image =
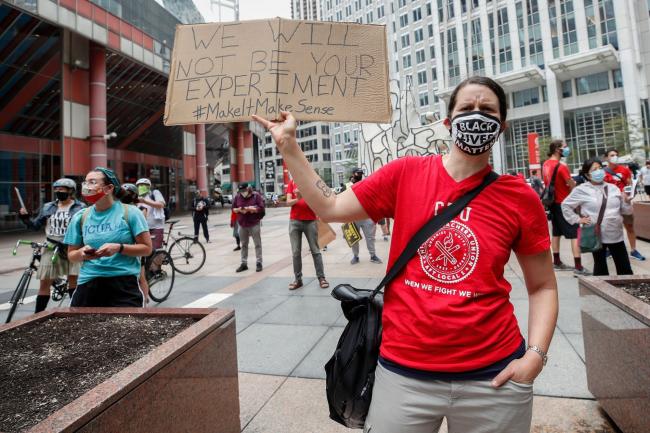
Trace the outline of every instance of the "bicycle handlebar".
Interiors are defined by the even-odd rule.
[[[40,243],[32,241],[22,240],[18,240],[12,252],[14,256],[17,254],[17,250],[20,245],[30,245],[33,250],[40,249],[57,250],[59,247],[53,247],[48,241]],[[54,254],[52,258],[52,262],[54,263],[58,254]]]

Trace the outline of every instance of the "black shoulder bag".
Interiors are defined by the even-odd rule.
[[[541,195],[541,199],[542,203],[547,209],[551,207],[555,201],[555,182],[558,170],[560,166],[559,160],[555,168],[552,175],[551,179],[548,185],[546,186]]]
[[[325,366],[326,376],[326,391],[331,419],[349,428],[363,428],[371,401],[375,370],[378,360],[382,329],[383,294],[380,290],[397,276],[423,243],[460,213],[482,190],[498,178],[496,172],[490,172],[479,186],[468,192],[427,222],[412,238],[379,285],[373,290],[358,289],[348,284],[337,285],[332,291],[332,296],[341,302],[341,307],[348,322],[339,340],[334,354]]]

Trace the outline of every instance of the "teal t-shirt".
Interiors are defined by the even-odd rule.
[[[125,219],[125,211],[121,202],[115,202],[110,208],[104,211],[97,211],[94,206],[76,213],[69,224],[64,240],[65,244],[77,246],[88,245],[96,249],[100,248],[104,243],[113,243],[134,244],[136,236],[148,230],[146,221],[142,213],[135,207],[129,204],[127,213],[128,223]],[[97,277],[123,276],[130,275],[138,276],[140,272],[140,258],[128,256],[117,253],[113,256],[83,261],[79,275],[78,284],[83,284]],[[83,237],[81,233],[81,219],[84,212],[88,212],[83,224]]]

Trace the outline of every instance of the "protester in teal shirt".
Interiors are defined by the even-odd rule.
[[[133,206],[123,204],[114,198],[121,193],[119,181],[111,170],[99,167],[87,174],[86,178],[82,185],[82,196],[92,206],[74,216],[69,225],[64,242],[69,245],[68,256],[70,260],[83,262],[81,268],[78,287],[71,301],[71,306],[104,307],[134,306],[139,307],[144,306],[144,296],[138,284],[138,277],[140,273],[140,256],[148,256],[151,252],[151,241],[146,221],[140,211]]]

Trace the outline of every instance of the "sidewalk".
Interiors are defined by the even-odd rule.
[[[239,274],[234,272],[239,263],[239,252],[233,252],[234,242],[229,225],[229,212],[220,212],[210,216],[211,244],[205,244],[208,253],[205,267],[195,275],[178,278],[170,299],[160,306],[189,306],[234,308],[236,313],[242,431],[246,433],[337,432],[350,431],[328,419],[323,366],[331,355],[345,324],[338,302],[318,286],[307,244],[303,242],[304,287],[290,292],[287,287],[293,278],[288,231],[288,208],[268,208],[262,227],[264,270],[258,274],[253,269]],[[577,281],[569,271],[557,273],[560,301],[560,312],[557,327],[549,353],[549,362],[535,384],[533,432],[615,432],[587,389]],[[385,272],[385,265],[370,264],[364,240],[361,247],[361,263],[350,266],[351,252],[341,237],[339,224],[332,224],[339,236],[323,254],[326,274],[331,286],[346,282],[361,288],[374,288]],[[513,286],[511,297],[524,337],[527,333],[527,295],[521,272],[513,255],[506,270],[506,276]],[[17,259],[4,260],[16,240],[11,237],[0,237],[0,253],[3,257],[3,269],[26,264],[27,251],[23,251]],[[5,295],[19,276],[20,272],[9,272],[0,279],[0,294]],[[383,241],[378,227],[377,254],[386,262],[389,243]],[[650,263],[633,261],[634,273],[650,275]],[[564,263],[572,263],[568,241],[562,240],[562,256]],[[650,244],[639,240],[639,250],[650,258]],[[189,217],[182,217],[183,232],[191,232]],[[590,255],[583,255],[583,261],[589,270],[592,265]],[[251,244],[249,262],[254,262],[254,250]],[[25,306],[24,315],[34,306]]]

